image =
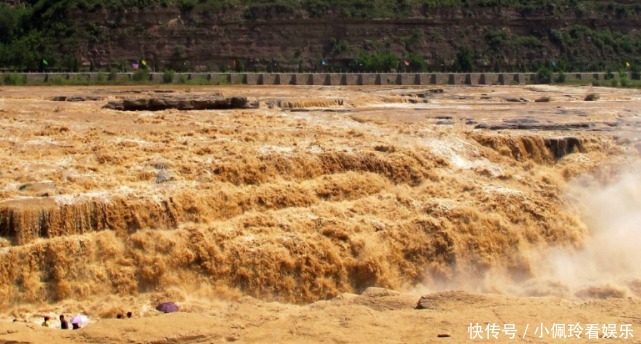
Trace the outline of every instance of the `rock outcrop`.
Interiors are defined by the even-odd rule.
[[[577,151],[580,152],[584,152],[583,144],[578,138],[574,137],[564,137],[562,138],[553,138],[545,139],[545,144],[555,159],[559,159],[567,155]]]
[[[538,130],[561,131],[581,129],[582,130],[589,129],[594,126],[590,123],[540,123],[518,122],[510,122],[512,123],[492,124],[479,124],[475,126],[475,129],[504,130]]]
[[[518,161],[522,161],[531,160],[540,163],[553,163],[569,154],[578,152],[582,153],[586,153],[583,143],[579,138],[570,136],[564,137],[552,137],[546,138],[536,135],[528,135],[513,137],[505,137],[494,135],[473,135],[472,138],[482,145],[491,148],[505,156],[509,156]]]
[[[252,106],[245,97],[222,97],[217,96],[213,97],[183,98],[159,97],[130,99],[110,102],[104,108],[125,111],[158,111],[170,109],[187,110],[201,110],[224,109],[238,109],[247,108]]]
[[[94,101],[98,101],[103,99],[102,97],[94,96],[57,96],[52,98],[52,102],[53,101],[65,102],[63,101],[71,102]]]

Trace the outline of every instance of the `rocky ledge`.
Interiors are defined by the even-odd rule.
[[[245,97],[227,97],[215,96],[213,97],[179,98],[171,97],[156,97],[146,98],[126,99],[119,101],[113,101],[104,106],[104,108],[125,111],[159,111],[168,109],[189,110],[233,109],[238,109],[255,107],[255,104],[251,104]]]

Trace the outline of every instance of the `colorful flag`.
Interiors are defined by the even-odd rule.
[[[404,62],[405,66],[409,66],[410,64],[410,62],[406,60],[404,60]]]
[[[141,60],[141,64],[142,66],[146,66],[147,64],[145,60],[143,60],[145,59]]]
[[[629,68],[631,66],[629,62],[626,62],[626,67]]]
[[[324,58],[321,62],[322,65],[327,65],[327,62]]]
[[[48,62],[44,59],[42,59],[43,66],[44,65],[48,65]]]
[[[552,67],[556,68],[557,66],[557,65],[556,61],[551,61],[551,63]]]
[[[132,63],[132,69],[134,70],[138,70],[139,68],[139,64],[135,63]]]

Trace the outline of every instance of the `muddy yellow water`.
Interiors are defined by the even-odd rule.
[[[172,299],[197,315],[221,302],[239,302],[247,308],[246,296],[261,300],[303,305],[379,287],[409,294],[393,305],[405,307],[419,299],[411,296],[452,289],[516,297],[541,296],[576,302],[606,298],[635,301],[641,294],[641,269],[636,267],[641,190],[638,165],[641,106],[639,91],[601,88],[538,86],[514,87],[228,87],[0,88],[0,310],[9,318],[28,320],[46,312],[84,312],[102,320],[132,309],[140,316],[152,316],[154,303]],[[257,108],[226,110],[125,112],[102,108],[110,100],[156,97],[207,97],[217,94],[247,97]],[[84,101],[51,101],[60,95],[91,97]],[[591,92],[598,95],[598,101],[584,101]]]

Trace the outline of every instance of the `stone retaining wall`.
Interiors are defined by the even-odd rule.
[[[536,73],[174,73],[174,81],[202,79],[212,84],[280,85],[421,85],[436,85],[440,84],[461,85],[503,85],[534,84],[539,82],[538,78]],[[27,84],[37,84],[51,82],[56,79],[65,80],[81,80],[96,81],[107,80],[109,75],[105,73],[18,73],[25,76]],[[606,79],[606,73],[602,72],[595,73],[565,73],[566,81],[578,80],[585,81],[597,80],[601,81]],[[155,83],[163,83],[163,73],[149,73],[149,81]],[[119,73],[115,76],[118,80],[125,81],[133,79],[133,73]],[[618,79],[619,75],[615,74],[613,79]]]

